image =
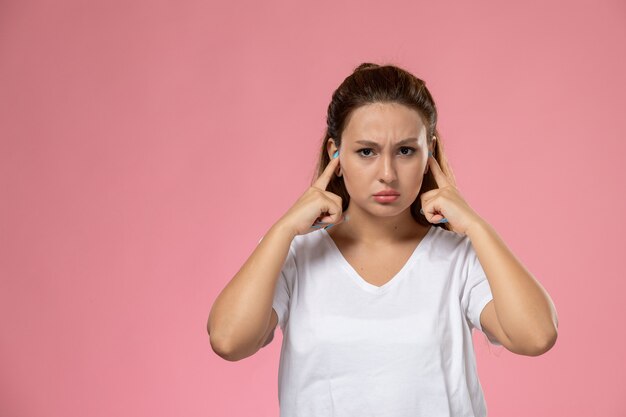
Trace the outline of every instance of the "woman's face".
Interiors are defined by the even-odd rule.
[[[418,112],[404,105],[396,103],[373,103],[358,108],[351,113],[343,132],[340,153],[340,168],[346,188],[350,196],[350,206],[356,204],[362,209],[376,216],[392,216],[400,214],[414,202],[420,190],[427,165],[428,149],[426,128]],[[399,195],[395,200],[385,201],[374,196],[379,191],[394,189]],[[331,155],[337,149],[334,141],[329,139],[329,151]]]

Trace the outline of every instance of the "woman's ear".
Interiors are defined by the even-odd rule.
[[[329,154],[332,160],[332,156],[338,149],[333,139],[331,138],[330,137],[327,143],[327,151]],[[343,176],[342,175],[341,170],[341,166],[340,163],[338,167],[335,171],[335,175],[339,177]]]
[[[430,146],[428,146],[429,157],[429,159],[431,154],[433,156],[436,145],[435,140],[436,142],[437,137],[438,136],[434,135],[432,137]],[[428,173],[429,168],[428,161],[426,167],[424,174]]]
[[[333,139],[331,138],[329,138],[329,140],[327,142],[326,150],[330,158],[332,159],[332,156],[337,149],[336,145]]]

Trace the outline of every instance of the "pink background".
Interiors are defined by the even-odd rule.
[[[552,296],[560,318],[559,339],[551,351],[540,357],[524,357],[487,344],[481,333],[474,333],[480,377],[491,416],[625,416],[624,387],[624,254],[626,90],[626,5],[620,0],[495,2],[337,1],[301,2],[113,1],[1,1],[0,11],[0,416],[277,416],[277,372],[282,335],[278,329],[273,343],[244,361],[227,362],[212,352],[205,326],[212,303],[268,229],[309,186],[332,92],[360,62],[395,63],[425,79],[438,104],[442,137],[464,198],[490,223]]]

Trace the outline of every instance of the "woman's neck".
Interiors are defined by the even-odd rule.
[[[377,216],[350,206],[343,214],[348,216],[349,219],[333,227],[328,231],[331,236],[360,243],[369,246],[377,246],[396,243],[412,239],[426,231],[428,228],[416,222],[411,215],[410,208],[395,216],[384,217]]]

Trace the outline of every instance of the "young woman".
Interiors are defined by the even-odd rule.
[[[208,328],[213,349],[226,360],[241,360],[271,342],[277,323],[283,332],[279,371],[279,402],[282,417],[337,416],[486,416],[487,410],[477,373],[471,331],[474,327],[485,333],[493,345],[502,345],[513,353],[534,356],[547,352],[556,341],[558,321],[550,296],[509,250],[493,228],[461,196],[448,165],[437,128],[437,107],[423,81],[401,68],[366,63],[359,66],[335,91],[328,109],[326,134],[323,140],[317,174],[311,186],[269,230],[244,265],[217,298],[210,313]]]

